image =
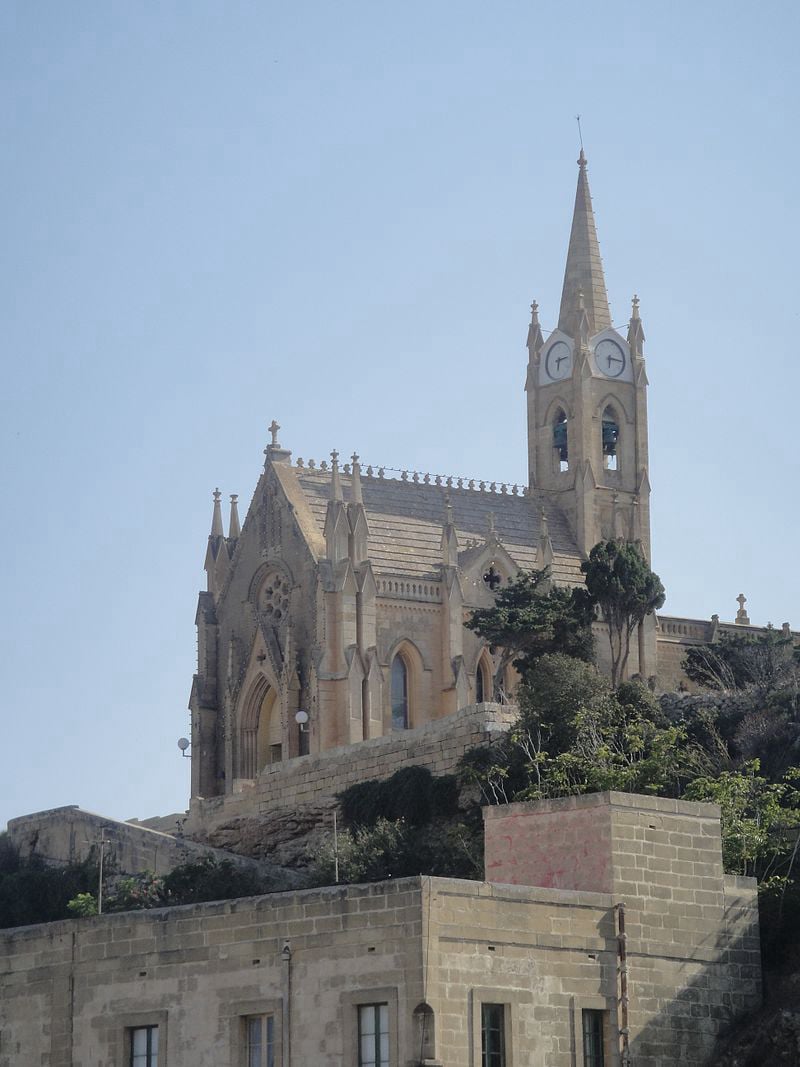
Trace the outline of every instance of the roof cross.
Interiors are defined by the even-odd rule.
[[[268,430],[272,436],[271,448],[279,448],[277,436],[280,426],[274,418],[268,428]]]

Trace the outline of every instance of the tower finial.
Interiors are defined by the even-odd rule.
[[[338,451],[334,449],[330,452],[331,458],[331,495],[330,499],[336,501],[342,501],[343,497],[338,465]]]
[[[213,501],[214,499],[213,509],[211,535],[213,537],[220,537],[224,536],[221,508],[221,493],[218,487],[213,492]]]
[[[529,356],[531,360],[535,359],[543,346],[544,342],[538,316],[539,305],[535,300],[530,304],[531,312],[531,321],[529,326],[526,344],[529,352]]]
[[[353,452],[352,458],[351,497],[353,503],[359,504],[363,504],[362,488],[361,484],[359,456]]]
[[[586,160],[584,154],[583,147],[581,124],[581,118],[580,114],[576,115],[576,120],[578,128],[579,135],[580,149],[580,153],[579,164],[583,163],[585,165]]]
[[[637,359],[643,359],[643,349],[645,337],[639,309],[640,302],[638,296],[634,295],[632,299],[632,307],[628,330],[627,339],[633,355]]]
[[[238,511],[238,494],[231,494],[230,499],[229,539],[238,539],[241,533],[241,529]]]
[[[611,326],[611,318],[588,181],[586,157],[581,146],[578,162],[579,172],[563,287],[558,328],[569,334],[573,332],[577,289],[583,290],[590,335]]]

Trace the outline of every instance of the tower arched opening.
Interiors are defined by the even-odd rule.
[[[620,425],[615,409],[609,404],[603,411],[601,423],[603,466],[605,470],[619,470],[619,447]]]
[[[568,418],[566,412],[561,408],[556,413],[553,424],[553,436],[554,458],[557,472],[569,471],[568,428]]]

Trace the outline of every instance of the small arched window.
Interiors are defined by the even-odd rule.
[[[567,471],[569,467],[568,440],[568,419],[566,414],[563,409],[559,409],[556,415],[553,426],[553,443],[555,454],[556,469],[559,471]]]
[[[405,730],[409,727],[408,684],[408,668],[401,655],[396,655],[392,663],[391,672],[391,694],[392,730]]]
[[[602,417],[602,449],[604,470],[619,470],[618,463],[619,424],[614,410],[610,405],[605,408]]]
[[[476,703],[482,703],[491,700],[491,686],[486,665],[482,658],[478,663],[476,670]]]

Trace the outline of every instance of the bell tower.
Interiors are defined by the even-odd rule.
[[[625,337],[612,325],[588,182],[586,157],[581,149],[576,196],[557,328],[544,338],[538,318],[538,306],[534,301],[527,343],[529,358],[526,383],[528,422],[529,490],[547,494],[562,507],[580,550],[586,556],[598,541],[614,537],[641,542],[645,556],[650,559],[650,539],[646,375],[643,354],[644,335],[636,296]]]

